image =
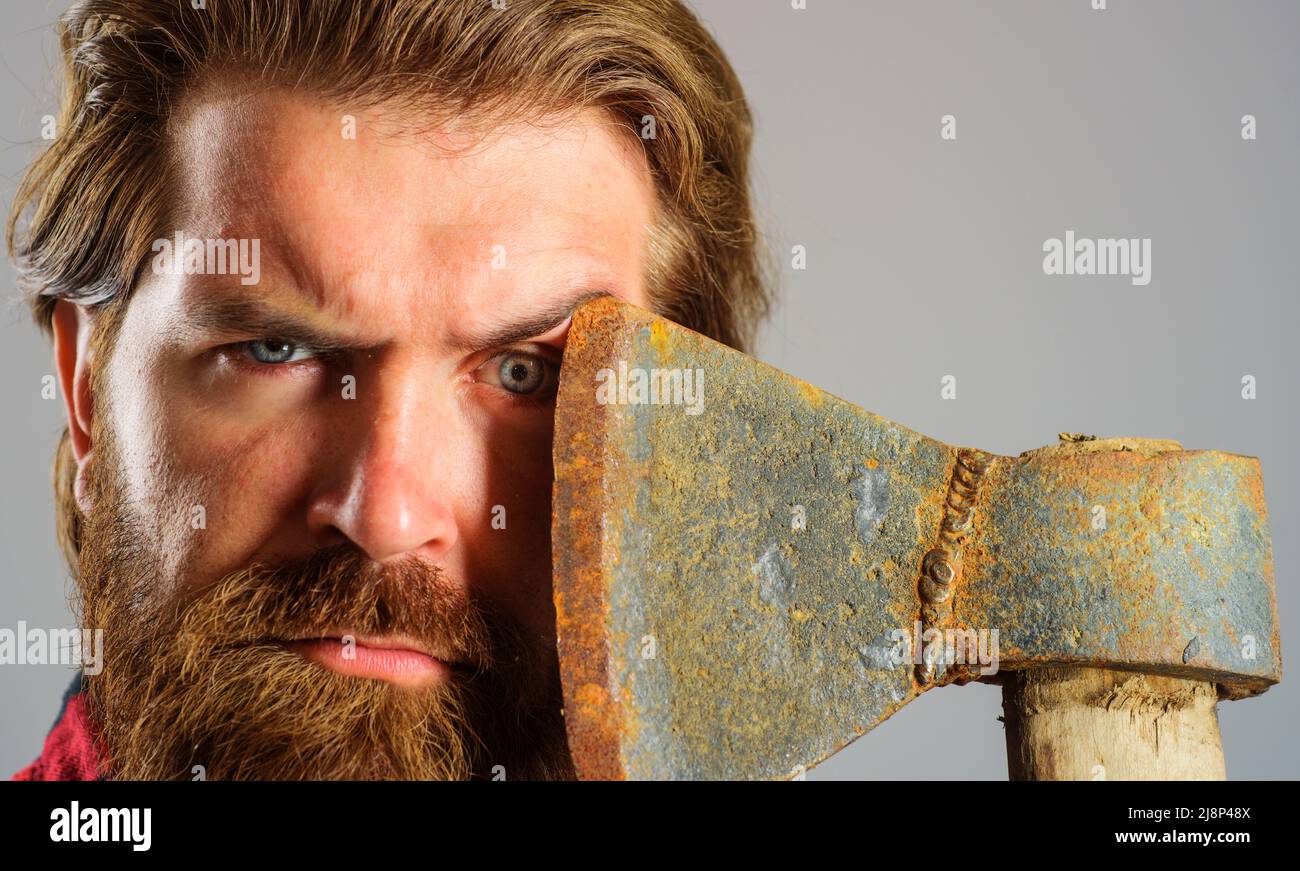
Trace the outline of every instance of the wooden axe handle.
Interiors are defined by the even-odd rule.
[[[1211,682],[1094,668],[1037,668],[1007,675],[1002,685],[1009,775],[1012,780],[1224,780],[1226,775],[1216,711],[1217,691]]]

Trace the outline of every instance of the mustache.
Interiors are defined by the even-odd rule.
[[[439,658],[476,673],[492,670],[501,660],[511,658],[523,643],[521,631],[502,615],[450,585],[442,569],[413,557],[390,563],[376,563],[353,544],[347,543],[321,549],[303,558],[274,565],[254,563],[229,574],[191,596],[179,600],[154,622],[161,636],[179,637],[194,652],[308,638],[339,638],[344,632],[360,637],[397,635]]]

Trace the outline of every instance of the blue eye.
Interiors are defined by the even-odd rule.
[[[512,392],[519,393],[532,393],[539,387],[544,379],[545,371],[538,360],[520,356],[514,355],[503,358],[499,368],[499,374],[502,385]]]
[[[281,364],[305,358],[296,355],[300,353],[310,357],[310,352],[306,349],[293,343],[277,339],[252,340],[244,344],[248,352],[257,362],[270,365]]]
[[[497,373],[500,385],[512,393],[532,396],[546,394],[554,385],[554,364],[548,360],[531,354],[513,353],[501,356]]]

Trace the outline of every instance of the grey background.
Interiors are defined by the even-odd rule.
[[[692,4],[722,43],[746,88],[756,118],[755,183],[764,234],[780,260],[781,304],[761,335],[757,356],[850,401],[942,441],[1010,454],[1054,442],[1059,431],[1172,438],[1189,448],[1211,448],[1261,457],[1271,520],[1285,658],[1297,639],[1297,444],[1300,438],[1292,334],[1297,324],[1297,207],[1300,190],[1300,3],[1113,0],[1099,13],[1085,0],[1002,2],[863,2],[812,0],[796,11],[787,0],[697,0]],[[52,372],[49,350],[16,302],[0,318],[3,495],[0,499],[0,625],[70,626],[68,581],[55,545],[48,463],[60,429],[60,404],[40,399],[41,376]],[[1006,778],[999,689],[973,685],[928,693],[807,776],[809,780],[856,778]],[[51,27],[64,2],[9,2],[0,13],[0,180],[5,206],[39,139],[40,117],[54,109],[56,48]],[[1300,691],[1290,679],[1256,699],[1219,705],[1230,778],[1297,778]],[[37,755],[71,673],[60,666],[0,666],[0,777],[9,776]],[[1152,282],[1137,288],[1125,277],[1044,276],[1041,245],[1071,228],[1082,237],[1151,237]],[[956,115],[958,140],[940,140],[940,116]],[[1258,117],[1258,141],[1240,139],[1240,118]],[[807,270],[790,270],[790,247],[807,246]],[[957,399],[940,400],[940,378],[956,375]],[[1241,399],[1241,378],[1257,378],[1258,399]],[[13,299],[12,273],[6,263],[0,284]]]

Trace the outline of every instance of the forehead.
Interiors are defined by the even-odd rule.
[[[271,90],[227,96],[207,92],[184,107],[174,128],[180,229],[192,236],[260,239],[262,280],[255,292],[270,296],[292,285],[295,304],[353,320],[370,321],[376,333],[388,333],[393,307],[404,308],[407,327],[430,333],[449,320],[469,325],[501,308],[586,285],[635,300],[641,296],[646,245],[655,207],[654,186],[639,145],[605,113],[591,109],[568,116],[527,117],[493,125],[482,122],[433,125],[430,119],[396,108],[349,110],[307,95]],[[191,293],[210,292],[208,283],[192,282]]]

